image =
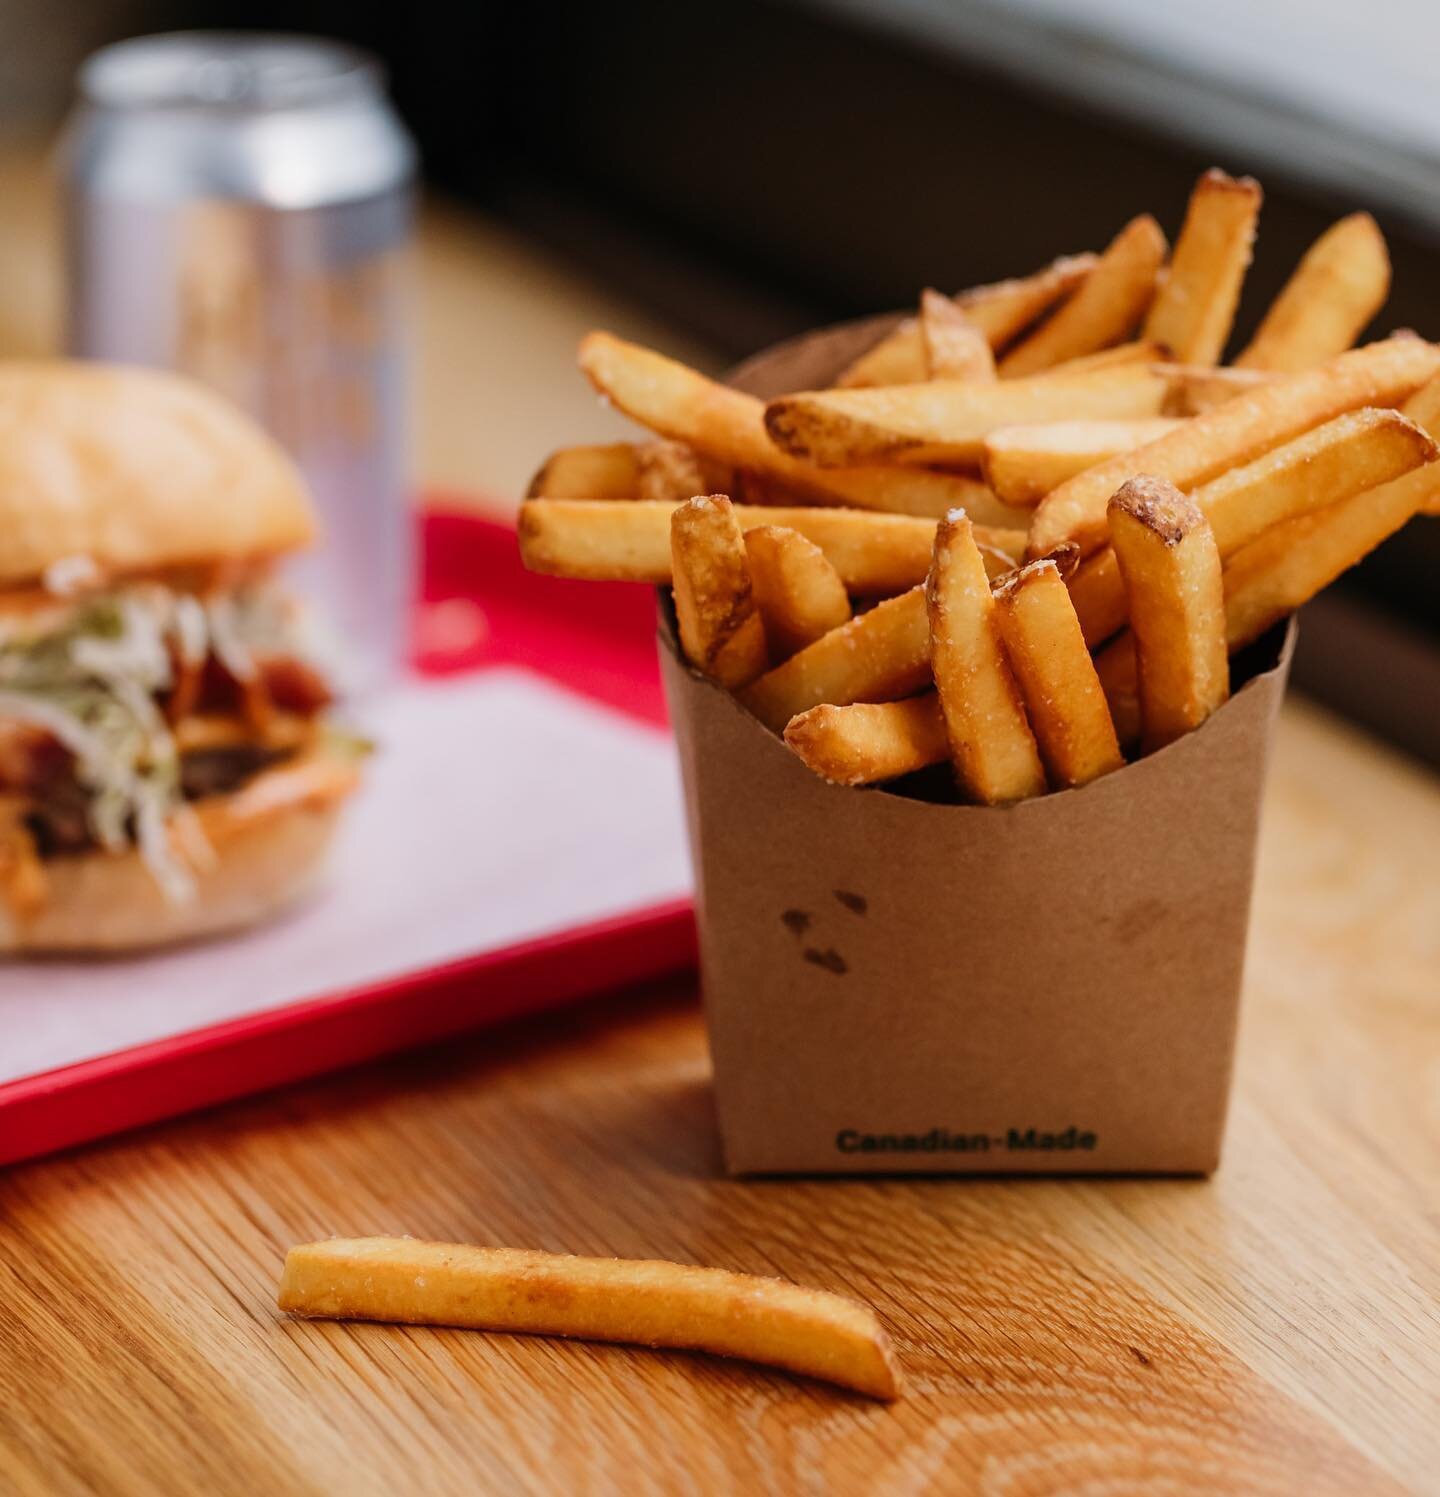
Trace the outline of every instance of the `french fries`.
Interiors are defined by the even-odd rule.
[[[1073,420],[1003,427],[989,433],[984,439],[981,465],[983,476],[999,500],[1012,506],[1032,506],[1065,480],[1111,457],[1134,450],[1174,430],[1181,423],[1175,418],[1154,417],[1137,419]]]
[[[784,729],[784,741],[815,774],[837,785],[856,786],[894,779],[948,759],[949,747],[944,717],[936,692],[931,693],[887,703],[864,703],[845,706],[821,705],[795,716]]]
[[[987,489],[967,476],[890,468],[859,472],[825,473],[784,453],[766,438],[763,404],[755,398],[712,381],[677,362],[603,332],[591,332],[581,343],[579,364],[596,389],[630,417],[712,459],[773,479],[790,491],[813,502],[937,517],[955,505],[981,506],[991,501]]]
[[[1227,636],[1232,652],[1251,642],[1346,571],[1440,495],[1440,465],[1429,464],[1379,487],[1362,492],[1340,503],[1270,528],[1230,558],[1225,569],[1224,583]]]
[[[723,496],[695,497],[679,505],[671,514],[672,577],[678,637],[689,662],[730,690],[743,686],[765,671],[768,661],[766,638],[761,615],[753,595],[744,536],[729,500]]]
[[[1229,681],[1224,598],[1219,551],[1212,531],[1200,507],[1170,483],[1142,476],[1129,480],[1110,501],[1108,513],[1112,542],[1126,589],[1137,662],[1143,751],[1161,748],[1199,725],[1229,697]]]
[[[1110,495],[1128,479],[1141,474],[1167,479],[1185,490],[1254,458],[1332,417],[1366,405],[1392,405],[1400,402],[1440,371],[1440,349],[1415,338],[1394,337],[1344,354],[1319,367],[1279,379],[1191,419],[1184,426],[1131,453],[1108,460],[1072,478],[1048,495],[1035,510],[1028,545],[1031,556],[1042,555],[1064,540],[1076,541],[1086,553],[1106,542],[1105,509]]]
[[[928,287],[921,295],[919,323],[925,356],[926,380],[942,379],[990,383],[996,378],[995,361],[989,342],[976,323],[949,298]]]
[[[1034,374],[1070,359],[1127,339],[1139,325],[1150,304],[1167,249],[1165,235],[1149,214],[1136,217],[1116,236],[1084,283],[1049,319],[1002,358],[999,371],[1005,378]]]
[[[795,530],[780,526],[762,526],[746,531],[744,539],[755,601],[764,624],[764,632],[772,659],[783,660],[849,620],[852,606],[843,581],[819,547]]]
[[[1148,339],[1137,339],[1066,360],[1030,378],[1052,377],[1063,378],[1070,375],[1131,363],[1157,364],[1167,362],[1170,356],[1161,345]]]
[[[958,294],[953,300],[987,338],[992,349],[1000,349],[1076,289],[1092,271],[1098,258],[1089,253],[1063,257],[1033,275],[976,287]],[[908,318],[856,360],[836,381],[838,387],[860,387],[920,382],[926,378],[924,346],[917,318]]]
[[[595,581],[629,581],[662,585],[671,583],[669,528],[673,503],[528,500],[520,509],[517,529],[522,560],[531,571]],[[917,585],[927,574],[936,522],[917,517],[844,509],[736,505],[735,514],[743,530],[773,524],[796,530],[817,545],[835,568],[849,592],[882,597]],[[1023,552],[1025,532],[980,528],[976,533],[1002,568]]]
[[[950,380],[884,388],[807,392],[781,397],[765,407],[765,426],[773,442],[795,457],[828,469],[883,462],[963,464],[981,461],[986,435],[1000,427],[1074,417],[1140,417],[1157,415],[1165,391],[1162,381],[1144,364],[1122,364],[1060,378],[1017,379],[988,384]]]
[[[1248,393],[1272,382],[1277,376],[1267,371],[1203,365],[1170,363],[1155,366],[1155,372],[1168,386],[1163,408],[1166,415],[1181,417],[1199,415],[1242,394]]]
[[[1309,249],[1263,319],[1256,335],[1235,361],[1239,368],[1289,372],[1311,367],[1347,350],[1379,311],[1390,289],[1390,264],[1385,240],[1371,215],[1356,212],[1331,227]]]
[[[957,781],[967,796],[983,804],[1009,803],[1040,794],[1045,790],[1045,773],[1015,680],[998,635],[991,585],[966,516],[956,513],[937,526],[934,563],[924,592],[929,624],[931,662]]]
[[[792,718],[820,704],[843,705],[858,701],[881,702],[907,696],[930,684],[930,639],[923,589],[917,588],[881,603],[823,636],[750,684],[740,695],[741,702],[772,731],[781,732]]]
[[[636,449],[637,483],[634,497],[642,501],[680,502],[698,495],[729,491],[734,485],[734,474],[723,464],[705,460],[683,443],[665,440],[642,443]]]
[[[637,445],[623,442],[562,448],[551,455],[534,476],[527,490],[526,498],[596,499],[623,500],[637,498],[639,490],[639,469]]]
[[[541,1252],[376,1237],[316,1242],[289,1250],[278,1292],[278,1309],[296,1316],[392,1322],[554,1336],[697,1351],[746,1360],[834,1383],[885,1401],[901,1395],[901,1373],[886,1333],[871,1309],[839,1295],[769,1278],[660,1261],[575,1257]]]
[[[1270,528],[1396,478],[1435,459],[1440,453],[1425,431],[1399,412],[1369,408],[1343,415],[1192,491],[1194,500],[1211,525],[1221,557],[1225,559]],[[1088,642],[1093,646],[1121,628],[1126,620],[1125,591],[1112,548],[1105,548],[1086,560],[1071,581],[1071,596]]]
[[[1411,395],[1402,408],[1402,413],[1421,427],[1436,441],[1440,443],[1440,375]],[[1440,514],[1440,490],[1422,508],[1423,513],[1433,515]]]
[[[1204,365],[1218,362],[1229,336],[1245,275],[1249,265],[1262,196],[1259,184],[1250,178],[1234,179],[1216,169],[1203,174],[1191,197],[1184,225],[1174,248],[1170,266],[1146,318],[1143,335],[1164,345],[1175,359],[1188,363]]]
[[[997,582],[993,592],[1000,637],[1023,699],[1029,723],[1052,788],[1078,787],[1124,765],[1109,709],[1058,566],[1048,559],[1030,563]]]

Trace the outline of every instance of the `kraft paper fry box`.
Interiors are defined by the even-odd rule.
[[[1088,786],[999,809],[921,799],[944,790],[943,779],[895,788],[848,789],[823,783],[725,691],[691,670],[679,655],[668,610],[662,609],[661,658],[682,763],[695,870],[704,998],[725,1160],[731,1173],[1209,1172],[1217,1165],[1227,1110],[1266,758],[1293,646],[1293,629],[1278,629],[1234,662],[1234,696],[1199,731]],[[834,329],[784,346],[743,367],[734,382],[762,396],[824,385],[888,323]]]

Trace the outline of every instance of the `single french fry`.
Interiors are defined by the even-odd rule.
[[[976,323],[949,298],[928,287],[921,295],[919,323],[925,352],[926,380],[948,379],[986,383],[993,382],[996,377],[994,356],[988,341]]]
[[[1234,362],[1241,368],[1289,372],[1308,368],[1350,348],[1380,309],[1388,295],[1391,271],[1387,247],[1377,224],[1368,213],[1354,213],[1331,227],[1311,246],[1265,316],[1254,338]]]
[[[1130,337],[1149,308],[1167,249],[1166,238],[1154,218],[1147,214],[1136,217],[1116,236],[1085,283],[1047,320],[1002,358],[999,371],[1006,378],[1037,373],[1063,361],[1101,349]]]
[[[278,1295],[278,1309],[297,1316],[392,1322],[554,1336],[699,1351],[751,1361],[831,1382],[888,1401],[901,1393],[900,1370],[886,1334],[870,1308],[839,1295],[770,1278],[660,1261],[584,1257],[393,1238],[374,1237],[320,1242],[293,1247],[287,1255]]]
[[[765,637],[773,660],[782,661],[851,618],[851,602],[842,580],[821,549],[797,531],[781,526],[762,526],[746,531],[744,539],[755,600],[764,624]]]
[[[1033,275],[979,286],[957,294],[953,301],[983,332],[993,349],[1000,349],[1065,297],[1071,294],[1093,270],[1098,257],[1089,253],[1063,257]],[[924,348],[917,318],[908,318],[853,362],[835,383],[842,388],[913,383],[926,379]]]
[[[1146,364],[1125,364],[1060,378],[1015,379],[988,384],[944,380],[897,387],[806,392],[780,397],[765,407],[765,426],[775,444],[794,456],[828,469],[878,462],[963,464],[980,462],[987,434],[1001,427],[1063,419],[1156,416],[1164,395],[1164,385]]]
[[[768,664],[767,645],[761,616],[753,594],[744,536],[728,497],[698,496],[678,505],[671,514],[672,579],[679,638],[686,657],[697,669],[733,690],[762,675]]]
[[[685,443],[704,456],[771,479],[810,502],[939,517],[954,505],[979,507],[995,503],[982,483],[965,475],[891,468],[872,468],[842,472],[823,472],[780,451],[766,436],[763,403],[749,395],[719,384],[673,360],[603,332],[591,332],[580,343],[580,367],[599,392],[630,417],[663,436]]]
[[[1212,530],[1200,507],[1168,482],[1143,476],[1129,480],[1113,497],[1107,510],[1112,542],[1125,585],[1137,657],[1143,749],[1147,752],[1160,748],[1198,726],[1229,697],[1229,678],[1220,554]]]
[[[966,794],[984,804],[1009,803],[1045,792],[1045,771],[997,630],[995,599],[967,517],[954,514],[937,526],[934,561],[925,590],[933,671],[957,781]]]
[[[1049,559],[1033,562],[1002,579],[993,590],[1000,635],[1009,664],[1022,695],[1028,719],[1052,788],[1079,786],[1124,765],[1104,695],[1058,566]]]
[[[1211,526],[1223,561],[1270,527],[1336,503],[1356,493],[1384,484],[1440,457],[1434,440],[1416,423],[1395,410],[1368,408],[1342,415],[1249,463],[1193,490],[1191,496]],[[1071,581],[1071,596],[1088,643],[1093,646],[1120,629],[1126,621],[1126,593],[1112,548],[1104,548],[1086,560]]]
[[[562,448],[551,455],[534,476],[527,489],[527,498],[544,498],[622,500],[637,498],[639,490],[639,468],[636,444],[624,442]]]
[[[843,706],[856,702],[882,702],[912,695],[931,681],[930,642],[923,588],[916,588],[883,602],[834,629],[765,674],[738,694],[742,702],[764,725],[779,733],[796,716],[820,704]]]
[[[518,515],[518,538],[522,560],[531,571],[588,580],[665,584],[671,581],[669,526],[674,504],[663,502],[613,502],[538,499],[525,502]],[[765,525],[783,525],[807,537],[824,552],[850,593],[884,597],[918,585],[928,572],[936,521],[916,517],[848,509],[741,505],[734,508],[743,531]],[[997,571],[1013,566],[1024,550],[1024,531],[977,527],[977,536]]]
[[[945,723],[937,694],[932,691],[920,696],[884,703],[861,703],[844,706],[820,705],[794,717],[784,729],[784,741],[811,770],[832,783],[851,786],[883,782],[946,760],[950,754]]]
[[[1235,179],[1213,168],[1201,177],[1190,198],[1186,219],[1175,245],[1170,264],[1144,323],[1144,336],[1163,344],[1175,359],[1194,364],[1215,364],[1220,358],[1230,334],[1245,274],[1249,266],[1262,197],[1260,185],[1250,177]]]
[[[1440,464],[1431,464],[1326,508],[1270,528],[1233,555],[1226,564],[1224,578],[1226,624],[1229,647],[1234,651],[1255,640],[1274,624],[1297,609],[1440,496]]]
[[[1440,371],[1440,348],[1411,337],[1394,337],[1338,356],[1320,367],[1287,376],[1223,404],[1145,446],[1096,465],[1061,484],[1035,509],[1028,540],[1031,556],[1042,555],[1064,540],[1075,540],[1087,554],[1106,542],[1105,511],[1110,496],[1128,479],[1142,473],[1167,479],[1186,491],[1260,455],[1335,416],[1366,405],[1396,405]]]
[[[722,492],[729,493],[734,487],[734,472],[727,465],[705,458],[683,443],[660,439],[636,444],[637,483],[635,497],[643,501],[681,502],[694,496]]]
[[[1170,363],[1158,365],[1154,372],[1168,385],[1163,407],[1165,415],[1183,418],[1201,414],[1242,394],[1248,393],[1274,381],[1278,377],[1268,371],[1203,365]]]
[[[1013,506],[1033,506],[1060,483],[1097,463],[1142,446],[1175,429],[1180,423],[1175,418],[1152,417],[1131,419],[1071,420],[997,428],[984,438],[981,466],[983,475],[998,499]]]

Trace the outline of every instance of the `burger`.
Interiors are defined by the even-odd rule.
[[[182,378],[154,371],[57,361],[0,364],[0,952],[118,952],[220,932],[259,921],[293,902],[315,882],[344,804],[358,784],[363,746],[330,723],[333,673],[313,619],[276,577],[278,560],[316,537],[314,510],[294,465],[257,426],[218,397]]]

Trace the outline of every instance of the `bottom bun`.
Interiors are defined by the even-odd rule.
[[[47,896],[40,909],[20,920],[0,908],[0,952],[35,954],[113,954],[196,939],[242,928],[272,917],[313,890],[319,882],[345,799],[359,779],[352,765],[312,760],[263,774],[236,793],[200,803],[195,809],[215,855],[214,864],[197,874],[195,896],[182,902],[170,902],[137,852],[94,852],[46,861]]]

